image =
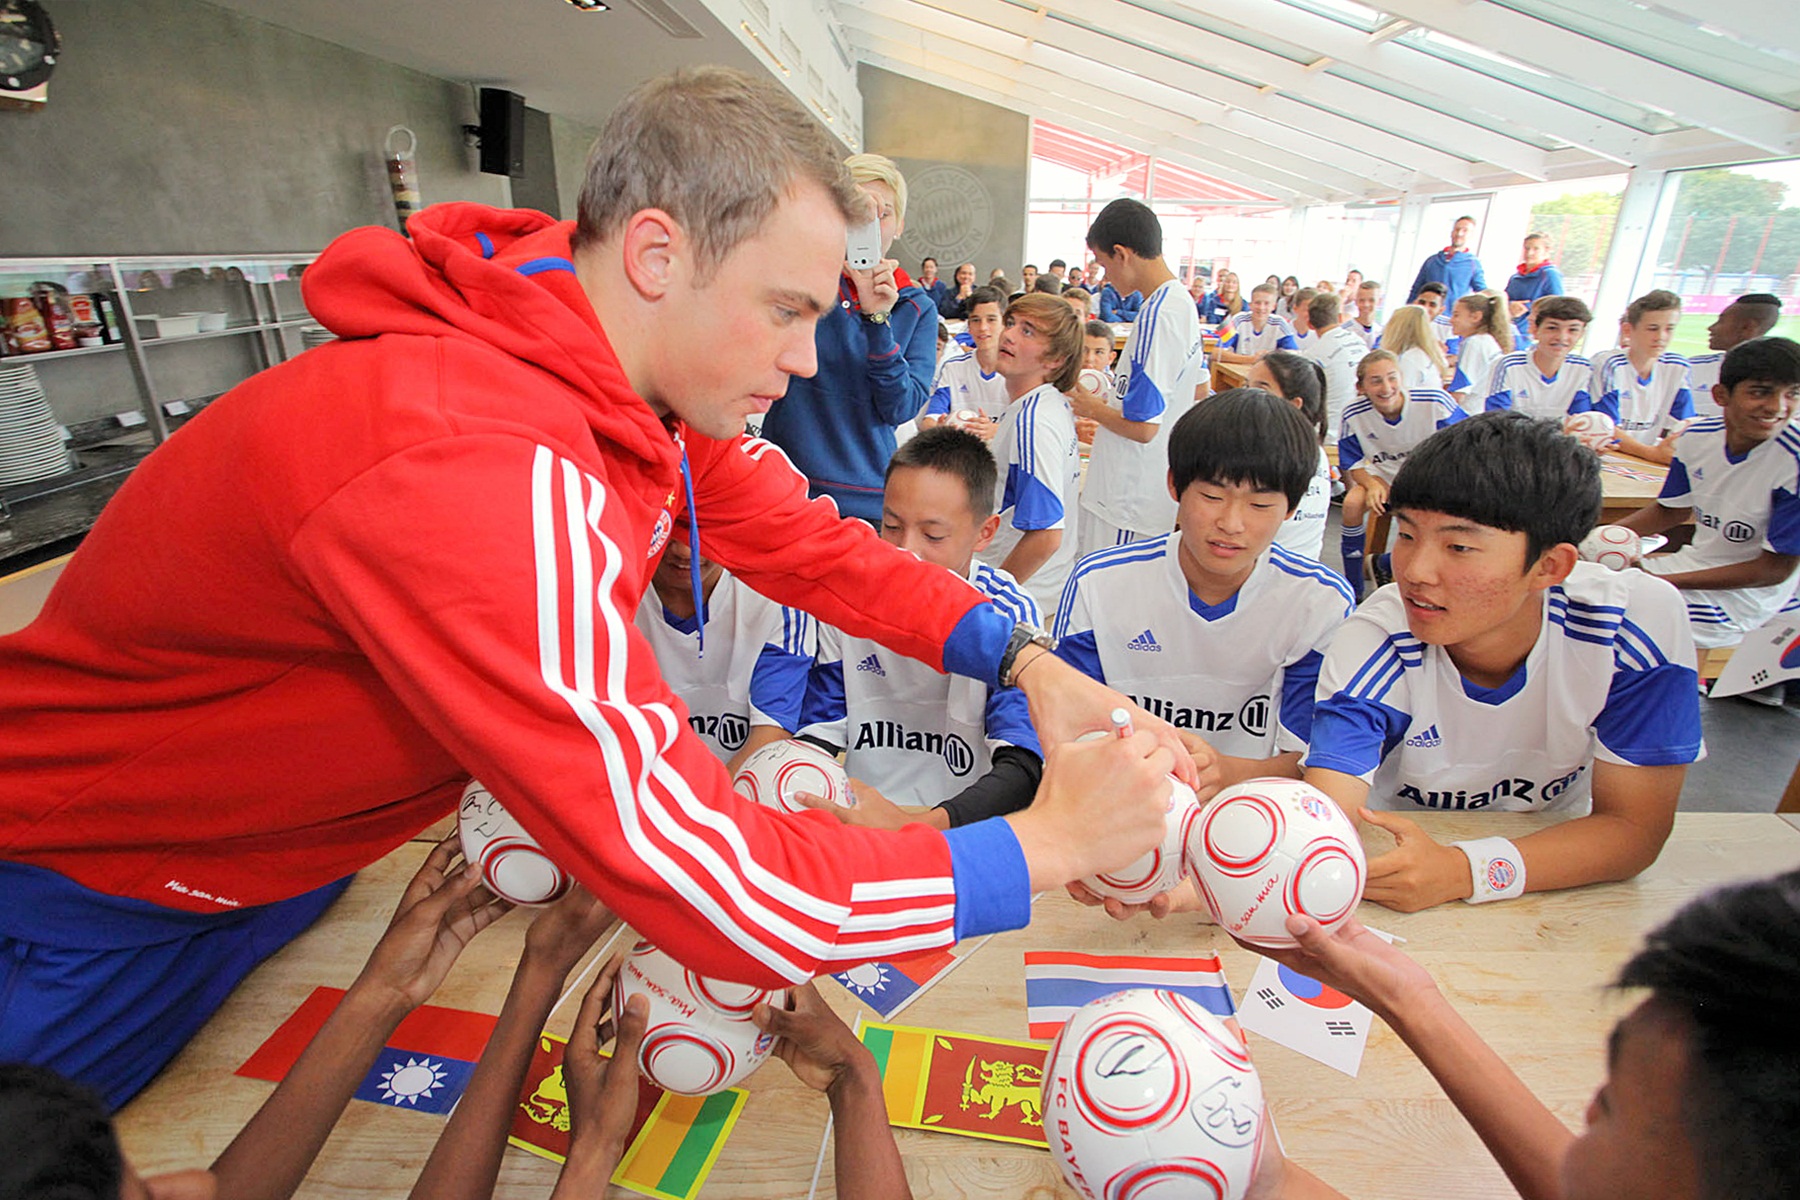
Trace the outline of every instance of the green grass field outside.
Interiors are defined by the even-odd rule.
[[[1688,314],[1683,317],[1675,332],[1670,348],[1673,352],[1685,355],[1708,353],[1707,330],[1716,318],[1710,314]],[[1800,316],[1789,316],[1783,318],[1771,333],[1800,341]]]

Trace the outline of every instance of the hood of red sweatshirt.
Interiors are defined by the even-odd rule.
[[[334,240],[302,277],[306,308],[339,338],[362,338],[393,334],[465,339],[506,353],[556,377],[584,398],[584,414],[598,437],[649,461],[671,466],[680,456],[671,429],[633,389],[574,272],[570,242],[575,225],[531,210],[504,210],[471,203],[440,203],[412,216],[407,226],[410,239],[383,227],[359,227]]]

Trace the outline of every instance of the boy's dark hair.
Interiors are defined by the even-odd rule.
[[[1415,301],[1418,297],[1428,294],[1434,294],[1447,299],[1448,291],[1446,284],[1436,281],[1429,281],[1419,287],[1413,298]]]
[[[110,1118],[100,1096],[48,1069],[21,1063],[0,1063],[0,1197],[48,1197],[57,1200],[117,1200],[124,1163]]]
[[[1541,298],[1533,304],[1530,314],[1530,323],[1534,327],[1543,320],[1566,320],[1579,321],[1585,324],[1592,322],[1592,311],[1579,297],[1564,295],[1554,295]]]
[[[1341,300],[1335,293],[1321,292],[1316,294],[1310,299],[1308,307],[1308,322],[1315,329],[1327,329],[1340,323],[1342,316]]]
[[[1058,267],[1062,267],[1067,270],[1067,264],[1064,259],[1056,258],[1050,261],[1048,265],[1048,270],[1053,270]]]
[[[1277,350],[1265,354],[1261,362],[1281,390],[1281,394],[1290,402],[1299,399],[1301,412],[1309,424],[1316,426],[1320,443],[1324,442],[1329,432],[1326,396],[1327,384],[1324,369],[1318,361],[1298,352]]]
[[[1738,296],[1726,309],[1756,310],[1752,316],[1756,329],[1752,336],[1757,337],[1763,336],[1778,323],[1781,313],[1781,301],[1779,297],[1766,293],[1752,293]]]
[[[1015,290],[1010,280],[1002,274],[989,280],[988,287],[1009,298],[1015,295]]]
[[[1388,508],[1437,512],[1507,531],[1524,533],[1527,538],[1525,565],[1527,569],[1550,548],[1566,542],[1577,546],[1597,522],[1603,505],[1599,456],[1574,439],[1563,434],[1559,423],[1508,410],[1481,413],[1437,432],[1416,447],[1402,465],[1390,489]]]
[[[1800,383],[1800,343],[1781,337],[1760,337],[1743,342],[1726,353],[1720,368],[1720,382],[1729,392],[1740,383],[1751,380],[1768,382],[1783,387]]]
[[[1104,322],[1097,320],[1089,320],[1084,325],[1084,337],[1105,337],[1111,345],[1115,337],[1111,326]]]
[[[1047,274],[1040,274],[1034,282],[1032,291],[1056,296],[1061,294],[1064,285],[1055,276]]]
[[[1112,254],[1115,247],[1121,246],[1131,250],[1141,259],[1154,259],[1162,256],[1163,236],[1160,221],[1148,206],[1134,199],[1120,198],[1109,203],[1094,221],[1087,234],[1087,246],[1092,250]]]
[[[1625,317],[1626,323],[1635,326],[1647,313],[1682,309],[1682,299],[1674,292],[1664,289],[1655,289],[1629,302]]]
[[[972,289],[965,303],[964,312],[969,312],[981,304],[993,304],[999,307],[1003,313],[1007,303],[1006,295],[999,288],[989,285],[984,285]]]
[[[1294,405],[1260,389],[1242,387],[1226,390],[1194,406],[1174,425],[1169,442],[1170,469],[1177,497],[1195,482],[1243,485],[1282,492],[1291,512],[1305,494],[1318,470],[1319,450],[1314,430]]]
[[[998,468],[993,454],[978,436],[960,428],[943,425],[922,431],[899,446],[888,463],[884,477],[884,485],[897,468],[914,468],[934,470],[961,480],[967,492],[969,507],[979,524],[995,513]]]
[[[1691,1032],[1682,1107],[1700,1166],[1701,1194],[1709,1200],[1800,1195],[1800,1041],[1793,1028],[1793,998],[1800,985],[1800,870],[1769,879],[1718,889],[1691,902],[1646,938],[1646,946],[1623,967],[1616,986],[1649,989],[1655,1001],[1685,1016]]]
[[[937,260],[931,256],[925,256],[920,263],[920,269],[923,270],[924,264],[929,263],[937,266]]]

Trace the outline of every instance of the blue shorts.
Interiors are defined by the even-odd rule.
[[[0,1061],[23,1061],[47,1066],[100,1092],[110,1108],[117,1109],[141,1090],[205,1023],[235,988],[259,963],[311,925],[349,884],[349,877],[284,902],[218,913],[194,913],[95,892],[47,869],[0,861]]]

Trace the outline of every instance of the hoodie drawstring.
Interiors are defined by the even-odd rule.
[[[700,561],[700,547],[691,470],[685,447],[682,443],[680,468],[684,487],[687,513],[688,537],[690,553],[690,578],[698,635],[698,657],[704,658],[705,613]]]

